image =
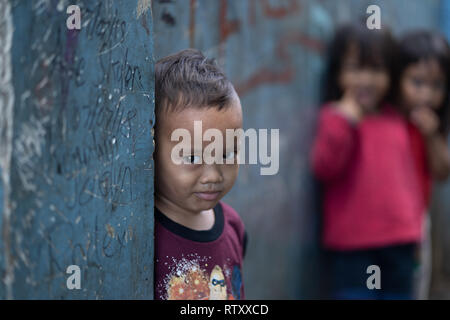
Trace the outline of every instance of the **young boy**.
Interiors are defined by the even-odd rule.
[[[245,229],[242,221],[236,212],[229,206],[219,201],[232,187],[238,174],[237,143],[223,146],[223,152],[216,152],[227,161],[206,162],[202,159],[203,151],[210,142],[201,140],[200,150],[195,142],[194,121],[200,121],[203,132],[209,129],[219,130],[225,139],[227,129],[237,130],[242,128],[242,113],[240,101],[231,83],[215,63],[196,50],[188,49],[159,60],[155,66],[156,145],[154,158],[155,162],[155,299],[244,299],[244,288],[242,278],[242,266],[246,243]],[[189,132],[191,139],[182,140],[184,152],[180,157],[173,149],[180,141],[172,141],[172,134],[178,129]]]

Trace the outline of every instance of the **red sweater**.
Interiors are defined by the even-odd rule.
[[[409,132],[406,120],[389,105],[384,106],[378,114],[367,116],[358,124],[354,125],[329,104],[321,108],[317,134],[313,146],[311,158],[314,173],[322,183],[324,192],[323,207],[323,243],[326,248],[340,250],[366,249],[410,242],[420,241],[421,237],[424,203],[423,191],[413,156]]]

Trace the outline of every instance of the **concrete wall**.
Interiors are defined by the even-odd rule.
[[[153,214],[152,127],[154,119],[152,16],[149,0],[86,1],[17,1],[1,0],[0,5],[0,169],[2,174],[0,184],[1,270],[0,298],[70,299],[153,298]],[[81,290],[68,290],[66,286],[66,267],[73,264],[81,268]],[[81,30],[68,30],[66,26],[68,4],[78,4],[81,9]]]
[[[324,61],[324,47],[337,23],[366,16],[366,9],[369,4],[378,4],[381,8],[383,24],[391,25],[396,34],[413,27],[439,28],[438,16],[440,1],[402,0],[374,1],[348,0],[227,0],[158,1],[154,0],[155,59],[188,47],[196,47],[211,57],[217,58],[234,84],[243,103],[245,128],[280,128],[280,170],[276,176],[260,176],[258,166],[242,166],[237,183],[225,200],[241,214],[249,232],[249,246],[244,269],[247,298],[314,298],[320,296],[320,266],[318,246],[319,218],[315,198],[315,189],[308,166],[308,153],[314,130],[319,90],[319,83]]]

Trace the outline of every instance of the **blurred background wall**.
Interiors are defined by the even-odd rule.
[[[238,91],[244,109],[244,128],[280,128],[280,170],[275,176],[261,176],[257,165],[243,165],[237,183],[225,200],[239,212],[246,225],[250,239],[244,270],[247,297],[253,299],[278,299],[319,298],[324,295],[320,283],[322,266],[318,240],[320,220],[316,200],[315,188],[308,165],[308,154],[315,127],[321,74],[323,70],[325,45],[338,23],[369,16],[365,11],[370,4],[380,5],[382,25],[390,25],[396,35],[412,28],[429,28],[439,30],[446,24],[450,32],[444,13],[450,9],[449,1],[431,0],[369,0],[216,0],[153,0],[155,60],[188,47],[198,48],[208,56],[217,58]],[[435,190],[433,209],[434,270],[431,296],[435,298],[450,298],[450,233],[450,184],[441,184]]]

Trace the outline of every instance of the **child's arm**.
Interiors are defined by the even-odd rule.
[[[428,160],[433,177],[439,181],[443,181],[447,179],[450,173],[450,157],[449,152],[446,141],[441,134],[437,133],[427,138],[427,143],[426,141],[427,149],[427,154]]]
[[[355,149],[357,139],[356,130],[356,124],[359,119],[359,115],[354,112],[353,107],[354,106],[339,102],[332,110],[322,111],[320,115],[317,134],[313,146],[311,156],[311,160],[314,173],[319,179],[324,181],[333,179],[338,176],[346,168]]]
[[[442,134],[438,132],[439,123],[439,119],[433,111],[427,108],[421,108],[413,111],[411,114],[411,119],[418,127],[424,137],[427,150],[427,157],[431,173],[434,178],[440,181],[443,181],[447,179],[450,173],[450,155],[446,140]]]

